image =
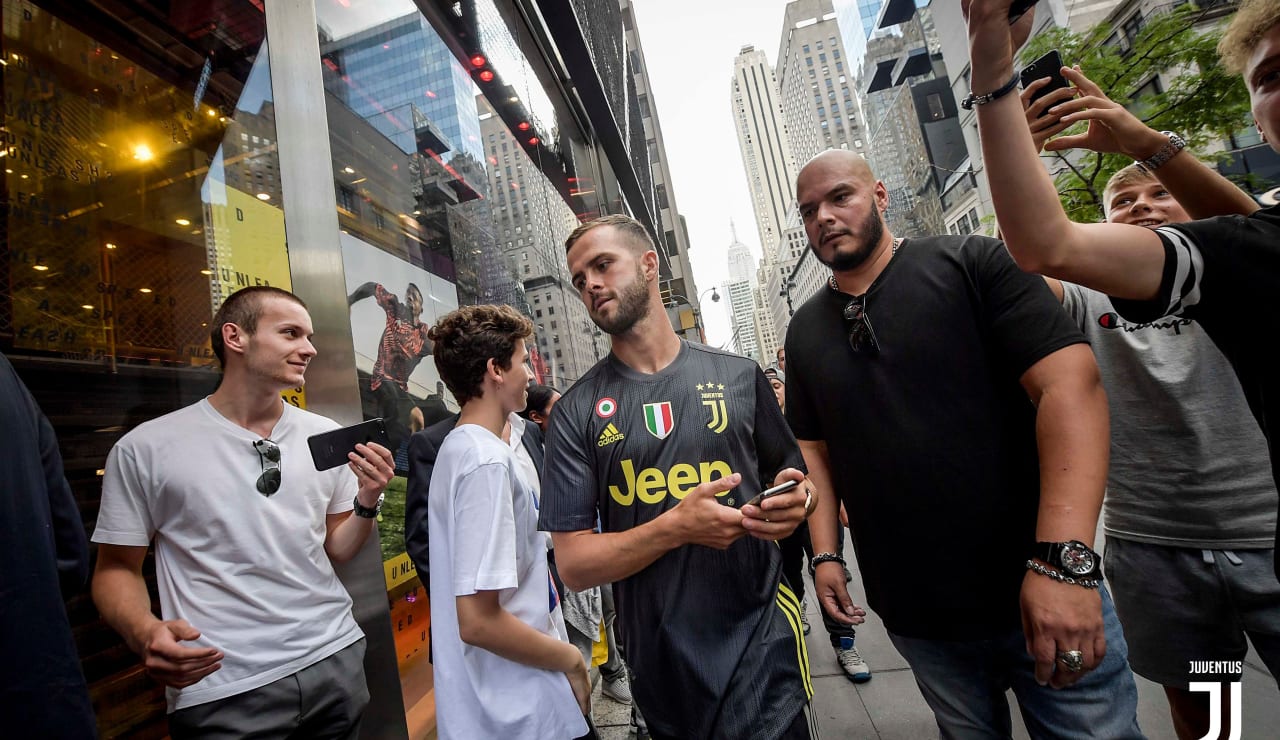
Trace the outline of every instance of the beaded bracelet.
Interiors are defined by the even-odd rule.
[[[819,565],[826,562],[839,562],[843,567],[848,567],[845,559],[836,554],[828,552],[824,552],[813,555],[810,560],[811,567],[815,568]]]

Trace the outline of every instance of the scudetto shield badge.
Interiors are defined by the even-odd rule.
[[[671,402],[647,403],[643,407],[646,430],[653,436],[660,440],[665,439],[671,432],[674,426],[674,417]]]

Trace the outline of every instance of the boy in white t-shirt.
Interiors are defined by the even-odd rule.
[[[524,409],[530,380],[525,339],[532,335],[532,322],[508,306],[466,306],[443,317],[430,332],[439,374],[463,408],[456,427],[443,441],[431,478],[428,510],[431,574],[431,614],[439,731],[441,739],[487,737],[536,740],[563,740],[594,736],[586,720],[591,689],[585,662],[569,641],[548,569],[546,536],[537,531],[537,503],[520,476],[510,448],[500,437],[510,413]]]

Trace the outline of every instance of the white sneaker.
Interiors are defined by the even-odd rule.
[[[808,635],[811,629],[807,613],[807,597],[800,602],[800,619],[804,635]]]
[[[626,705],[631,705],[633,701],[628,678],[625,672],[620,672],[615,678],[603,678],[601,691],[603,695],[620,703]]]
[[[871,670],[866,662],[862,658],[855,647],[853,637],[840,637],[840,647],[834,648],[838,662],[848,678],[855,683],[863,683],[869,681],[872,676]]]

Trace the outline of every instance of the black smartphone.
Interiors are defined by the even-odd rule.
[[[1038,79],[1049,77],[1050,83],[1037,91],[1029,102],[1028,106],[1051,92],[1062,88],[1069,87],[1070,84],[1061,73],[1061,69],[1064,65],[1058,50],[1054,49],[1028,64],[1020,73],[1021,86],[1025,88]]]
[[[1037,4],[1038,0],[1014,0],[1009,9],[1009,21],[1010,25],[1016,22],[1019,18]]]
[[[745,505],[759,506],[766,499],[795,489],[800,483],[794,480],[790,480],[776,486],[766,489],[748,501]]]
[[[325,471],[349,462],[348,453],[354,451],[357,444],[365,444],[375,442],[389,449],[390,445],[383,418],[375,418],[361,423],[310,436],[308,441],[316,471]]]

